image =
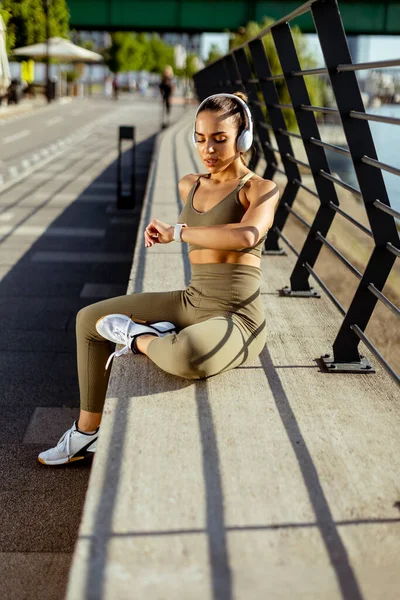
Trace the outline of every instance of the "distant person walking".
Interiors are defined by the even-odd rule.
[[[115,74],[112,81],[113,96],[115,100],[118,100],[119,96],[119,83],[117,75]]]
[[[174,78],[174,73],[172,67],[168,64],[164,69],[164,70],[161,76],[161,80],[159,86],[162,98],[163,107],[162,116],[162,127],[166,126],[170,124],[170,99],[175,89]],[[166,124],[164,122],[166,116]]]

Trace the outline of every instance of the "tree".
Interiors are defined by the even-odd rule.
[[[222,54],[217,44],[212,44],[209,53],[208,57],[206,61],[206,65],[211,64],[209,63],[213,62],[222,56]]]
[[[49,0],[49,29],[50,37],[58,37],[69,38],[69,26],[70,16],[67,3],[67,0]]]
[[[0,4],[0,11],[7,25],[6,38],[7,48],[9,52],[14,48],[41,42],[46,41],[46,25],[45,0],[2,0]],[[69,19],[69,15],[66,0],[49,0],[49,33],[50,37],[58,36],[61,37],[68,37]]]
[[[140,70],[145,68],[147,46],[148,46],[146,38],[143,37],[143,34],[136,35],[131,33],[121,32],[115,32],[111,34],[111,44],[104,52],[105,63],[112,73],[117,73],[122,71],[135,70]]]
[[[163,41],[158,34],[152,33],[150,37],[145,33],[136,33],[116,32],[111,34],[111,46],[104,51],[105,62],[111,71],[115,73],[133,70],[145,70],[156,73],[161,73],[164,68],[167,64],[174,66],[174,48]]]
[[[15,35],[10,34],[9,30],[6,29],[6,50],[8,55],[11,51],[15,43]],[[0,2],[0,15],[3,19],[4,23],[7,29],[7,25],[11,16],[10,12],[2,7],[2,5]]]
[[[88,50],[92,51],[96,51],[96,49],[95,42],[92,40],[86,40],[84,41],[78,40],[77,45]]]
[[[275,20],[264,16],[262,23],[250,22],[245,27],[241,27],[237,32],[231,35],[229,46],[230,50],[245,43],[259,34],[264,29],[270,26]],[[291,27],[291,29],[301,68],[304,69],[310,69],[316,67],[317,63],[315,58],[308,48],[306,39],[297,26]],[[325,81],[316,75],[309,77],[305,77],[305,81],[312,105],[319,106],[323,105],[326,87]],[[273,76],[283,72],[280,63],[271,34],[269,32],[262,40],[271,69]],[[275,81],[280,103],[285,104],[291,104],[290,96],[284,79],[280,79]],[[282,109],[288,128],[293,129],[297,128],[297,121],[293,109]],[[246,52],[251,66],[252,64],[252,58],[246,46]],[[259,96],[262,101],[262,96],[260,91]]]
[[[8,21],[6,35],[9,37],[11,49],[15,46],[18,47],[39,42],[44,41],[46,34],[46,27],[45,14],[43,8],[43,4],[41,0],[3,0],[1,7],[9,13],[10,17]]]
[[[168,65],[174,66],[174,48],[162,40],[158,34],[153,33],[149,41],[148,52],[148,58],[149,64],[147,68],[150,72],[161,73],[165,66]]]
[[[111,44],[104,52],[104,61],[112,73],[117,73],[122,70],[123,64],[123,56],[124,38],[125,34],[122,32],[116,32],[111,34]]]
[[[188,53],[186,61],[186,74],[189,79],[193,78],[194,74],[199,70],[199,64],[200,62],[198,57],[197,54],[193,53]]]

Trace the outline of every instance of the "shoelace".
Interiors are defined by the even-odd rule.
[[[129,352],[130,348],[128,336],[128,331],[131,321],[127,321],[126,329],[124,333],[123,334],[125,338],[125,346],[121,349],[117,351],[114,351],[109,357],[106,364],[105,369],[106,370],[108,370],[108,368],[113,357],[118,357]]]
[[[72,433],[72,428],[71,428],[64,433],[60,439],[57,444],[57,448],[63,451],[66,445],[66,451],[69,458],[70,452],[70,440]]]
[[[74,423],[75,427],[75,429],[72,428],[68,430],[64,433],[60,439],[57,444],[57,449],[62,450],[66,449],[66,451],[69,458],[70,454],[70,443],[72,434],[76,431],[78,431],[76,428],[76,423]]]

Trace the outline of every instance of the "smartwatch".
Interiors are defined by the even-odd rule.
[[[179,223],[175,225],[174,229],[174,233],[173,238],[175,242],[182,242],[181,236],[181,232],[183,227],[188,226],[185,224]]]

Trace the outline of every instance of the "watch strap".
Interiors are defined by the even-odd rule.
[[[174,229],[174,233],[173,237],[174,241],[178,242],[182,242],[181,234],[182,228],[186,226],[186,224],[179,223],[175,225]]]

